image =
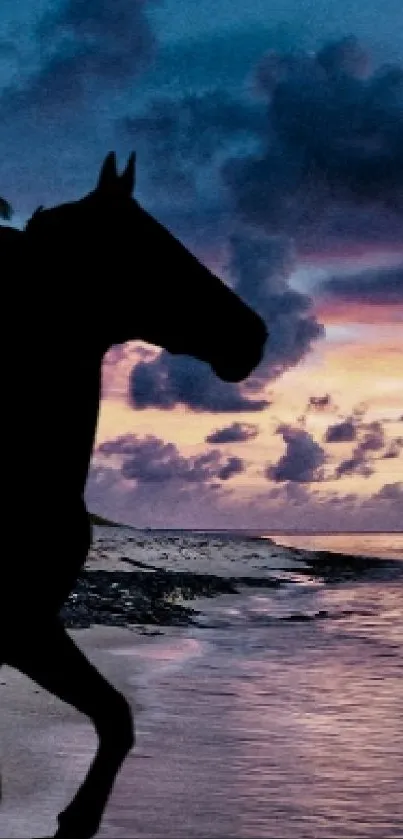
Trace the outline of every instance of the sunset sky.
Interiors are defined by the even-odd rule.
[[[0,10],[0,194],[14,206],[13,225],[21,227],[36,207],[78,199],[94,187],[103,158],[113,148],[122,168],[130,151],[137,150],[137,200],[264,317],[270,333],[265,358],[250,379],[239,385],[224,385],[204,364],[138,342],[115,347],[105,357],[99,429],[87,491],[88,508],[139,527],[256,528],[267,530],[402,530],[403,514],[403,5],[395,0],[284,0],[280,2],[231,0],[115,0],[109,4],[91,0],[2,0]],[[139,272],[133,231],[133,265],[128,267],[127,282]],[[105,305],[117,286],[112,276],[104,287]]]

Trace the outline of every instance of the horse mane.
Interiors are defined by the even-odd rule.
[[[31,229],[32,223],[36,223],[35,222],[44,209],[44,205],[39,205],[35,210],[29,219],[25,226],[25,231],[29,231]]]

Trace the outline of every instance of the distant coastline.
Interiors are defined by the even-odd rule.
[[[113,522],[97,514],[93,513],[89,513],[91,523],[95,525],[101,526],[114,527],[131,527],[130,525],[126,525],[122,523]]]
[[[224,534],[261,535],[262,538],[265,533],[272,535],[307,536],[313,536],[345,534],[402,534],[403,530],[343,530],[304,530],[298,529],[280,530],[256,528],[200,528],[138,527],[130,523],[112,521],[98,514],[89,512],[91,523],[99,526],[128,528],[134,530],[139,530],[143,532],[168,533],[187,533]]]

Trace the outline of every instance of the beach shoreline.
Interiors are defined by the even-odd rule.
[[[221,537],[215,536],[209,539],[199,533],[183,534],[162,532],[157,534],[110,527],[98,527],[95,531],[96,539],[75,588],[62,609],[61,616],[67,628],[87,628],[92,625],[127,626],[189,626],[198,621],[196,603],[199,599],[238,594],[241,588],[277,588],[291,580],[296,575],[320,579],[330,582],[378,573],[382,575],[396,561],[327,551],[311,551],[281,546],[269,539]],[[122,550],[110,549],[114,538],[121,539],[123,534]]]
[[[401,599],[401,563],[286,548],[259,540],[224,541],[170,535],[157,538],[132,533],[107,535],[102,529],[65,611],[67,630],[92,662],[127,698],[133,710],[138,740],[119,774],[98,835],[102,839],[210,839],[259,837],[293,839],[296,832],[305,839],[328,839],[329,824],[335,839],[400,837],[398,805],[399,715],[395,699],[401,678],[402,627],[396,617]],[[0,812],[0,839],[26,839],[54,834],[57,814],[72,799],[88,768],[96,748],[96,735],[88,719],[47,693],[16,671],[4,666],[0,671],[0,739],[2,743],[3,795]]]

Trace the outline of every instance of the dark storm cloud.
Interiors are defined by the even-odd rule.
[[[403,208],[403,69],[398,65],[385,65],[372,72],[368,69],[367,57],[353,36],[329,43],[315,53],[268,53],[258,68],[259,87],[266,97],[269,121],[264,152],[230,160],[223,167],[224,176],[243,219],[272,233],[280,232],[295,237],[299,243],[319,246],[329,240],[348,238],[383,238],[400,239]]]
[[[149,63],[155,48],[155,38],[146,14],[149,0],[117,0],[108,4],[97,1],[66,0],[57,4],[49,4],[46,13],[31,21],[30,40],[30,62],[3,89],[0,95],[0,121],[2,125],[0,154],[0,179],[16,207],[32,211],[36,203],[48,203],[78,195],[94,185],[88,181],[88,173],[95,164],[94,177],[104,155],[117,142],[112,127],[122,99],[130,95],[131,87]]]
[[[264,361],[244,386],[235,387],[237,410],[245,410],[245,396],[298,363],[324,331],[309,311],[310,298],[291,289],[286,281],[292,266],[291,252],[285,237],[269,238],[266,233],[298,235],[299,213],[303,231],[311,227],[315,235],[324,217],[332,235],[343,236],[361,212],[365,237],[372,227],[367,208],[376,203],[376,219],[397,208],[388,198],[388,184],[399,196],[400,184],[395,175],[383,184],[377,176],[376,149],[379,143],[381,160],[392,153],[394,133],[401,125],[399,73],[384,67],[366,79],[364,74],[369,73],[367,56],[354,38],[326,45],[315,55],[269,55],[260,67],[260,83],[269,100],[265,122],[260,111],[236,104],[229,96],[218,92],[184,98],[178,103],[165,99],[152,102],[146,114],[125,119],[125,129],[148,145],[157,182],[184,200],[198,194],[199,172],[227,149],[231,140],[249,132],[261,150],[239,158],[239,151],[221,170],[239,209],[243,201],[242,220],[265,228],[264,236],[244,228],[230,239],[230,269],[235,290],[266,319],[270,335]],[[187,362],[164,355],[157,361],[133,371],[131,392],[137,405],[169,407],[180,402],[206,410],[217,410],[216,392],[207,387],[203,398],[189,394],[190,367],[186,377]],[[394,296],[399,277],[391,272],[385,279],[384,292]],[[377,184],[373,193],[364,186],[364,160]],[[375,126],[374,115],[379,112],[379,119]],[[389,233],[393,226],[389,220],[387,226]],[[384,213],[378,212],[383,201]],[[378,284],[373,280],[370,291]]]
[[[213,444],[220,444],[236,442],[241,442],[256,438],[259,432],[258,426],[254,424],[235,422],[230,425],[216,430],[205,438],[205,442]]]
[[[180,404],[187,405],[196,411],[227,412],[260,411],[270,404],[267,400],[249,398],[243,395],[239,385],[223,382],[214,374],[206,364],[187,357],[174,356],[165,351],[152,361],[140,361],[131,371],[129,385],[129,399],[133,407],[141,409],[152,407],[163,409],[171,409]]]
[[[281,434],[286,445],[286,451],[276,464],[267,467],[265,473],[267,478],[278,482],[287,481],[303,483],[323,480],[323,473],[321,469],[326,460],[326,455],[323,449],[312,437],[309,433],[300,428],[294,428],[286,424],[278,426],[277,433]]]
[[[403,265],[371,269],[347,276],[339,277],[333,277],[325,281],[320,287],[320,293],[324,292],[328,296],[362,303],[383,304],[398,304],[403,302]]]
[[[218,479],[224,481],[244,471],[244,463],[240,458],[232,457],[223,460],[220,450],[214,450],[189,458],[182,456],[176,446],[172,443],[166,443],[162,440],[152,435],[141,438],[134,434],[127,434],[110,441],[106,441],[98,447],[97,453],[108,457],[113,456],[124,457],[120,469],[122,477],[128,480],[134,480],[142,484],[175,482],[196,484],[207,483]]]
[[[357,428],[353,418],[347,418],[346,420],[329,426],[325,433],[324,440],[329,443],[351,441],[356,439],[357,433]]]
[[[40,65],[21,89],[10,88],[5,91],[0,106],[15,117],[19,109],[25,112],[28,108],[37,119],[45,119],[62,113],[72,107],[90,106],[91,98],[98,94],[107,95],[131,81],[149,64],[155,45],[155,39],[145,13],[148,0],[114,0],[113,4],[100,3],[96,0],[67,0],[50,10],[40,19],[34,32],[38,42],[38,51],[41,58]],[[100,104],[95,97],[92,104],[96,107]]]
[[[125,135],[130,143],[136,147],[141,158],[145,163],[150,190],[160,198],[159,192],[173,189],[178,198],[194,200],[199,197],[200,181],[205,178],[200,190],[205,191],[207,187],[206,171],[215,167],[215,177],[211,178],[211,194],[220,189],[219,175],[217,165],[223,157],[240,145],[259,139],[262,134],[266,118],[261,108],[252,102],[241,101],[225,91],[218,89],[207,92],[194,93],[176,98],[166,96],[150,99],[140,113],[126,116],[116,122],[116,132]]]
[[[41,50],[48,55],[33,91],[36,95],[35,101],[40,104],[40,90],[47,104],[54,98],[56,106],[60,109],[66,101],[58,97],[62,94],[69,99],[80,99],[80,95],[95,88],[104,92],[106,87],[125,84],[135,78],[147,65],[153,53],[155,40],[145,12],[149,0],[116,0],[108,4],[93,0],[67,0],[55,10],[50,10],[38,24],[38,33]]]
[[[154,361],[138,363],[133,369],[130,380],[130,400],[138,408],[155,407],[167,409],[183,403],[196,410],[218,412],[261,411],[270,403],[265,399],[259,398],[259,393],[266,384],[297,364],[307,353],[316,339],[323,336],[324,330],[310,311],[311,301],[309,297],[289,288],[288,278],[294,264],[292,250],[289,242],[278,238],[274,239],[244,231],[231,236],[229,244],[229,269],[232,279],[232,287],[239,296],[262,316],[268,328],[269,335],[263,359],[256,370],[243,385],[229,385],[220,381],[205,364],[185,357],[171,356],[165,351]]]
[[[294,254],[290,242],[280,237],[270,237],[244,230],[230,237],[230,251],[229,270],[234,280],[233,287],[240,297],[257,310],[268,326],[269,336],[263,361],[259,367],[258,373],[251,377],[251,383],[265,383],[279,376],[288,369],[298,364],[309,351],[316,340],[324,336],[324,329],[311,312],[311,300],[309,296],[290,288],[289,277],[294,266]]]
[[[197,226],[199,212],[212,200],[218,207],[217,227],[224,200],[224,193],[219,184],[218,171],[221,159],[251,140],[256,146],[266,134],[267,117],[260,105],[235,99],[221,90],[206,94],[186,96],[179,101],[153,100],[144,114],[128,116],[123,122],[116,121],[112,104],[120,94],[126,95],[131,82],[149,59],[154,41],[146,15],[146,4],[121,0],[109,8],[92,0],[85,5],[76,0],[67,0],[39,22],[37,32],[41,45],[41,64],[21,90],[8,90],[0,104],[5,124],[15,126],[8,139],[9,152],[0,159],[0,175],[17,190],[20,185],[29,196],[39,195],[42,204],[62,195],[66,201],[81,182],[88,190],[94,183],[88,183],[89,160],[118,126],[125,127],[126,142],[138,139],[149,152],[150,172],[148,191],[158,201],[164,199],[175,212],[187,197],[197,198],[191,208],[186,208],[188,226]],[[157,361],[139,363],[133,371],[130,383],[130,399],[138,407],[157,405],[163,409],[186,403],[197,410],[228,411],[261,411],[270,403],[258,392],[266,383],[300,361],[323,331],[309,311],[310,301],[308,297],[290,289],[287,280],[293,263],[287,250],[290,246],[241,231],[230,243],[232,272],[235,286],[240,295],[264,316],[271,332],[266,356],[257,376],[251,377],[244,386],[224,385],[204,366],[163,353]],[[210,171],[215,166],[217,178]]]

